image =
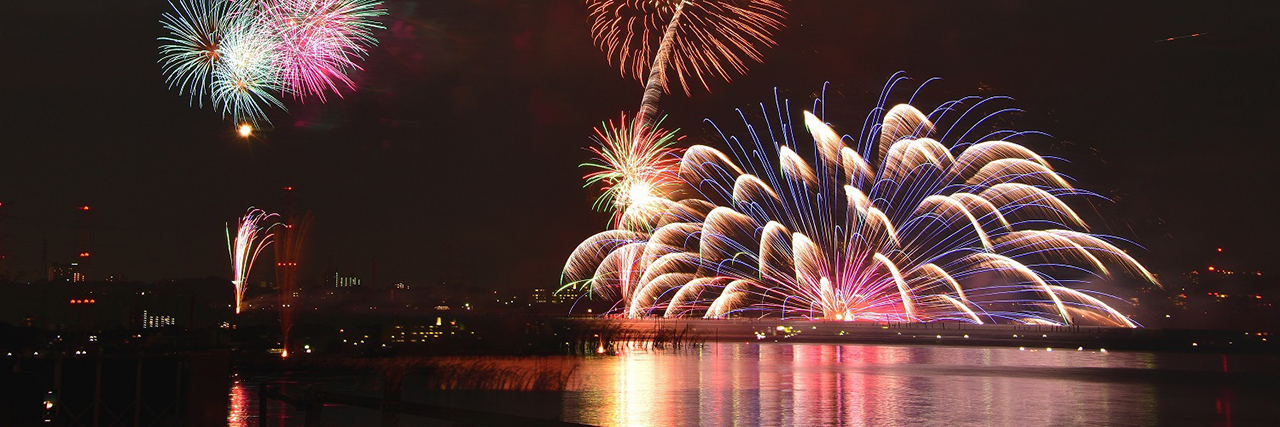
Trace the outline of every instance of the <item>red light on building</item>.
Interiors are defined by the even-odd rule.
[[[90,206],[86,205],[79,207],[76,209],[84,211],[88,211],[91,209]]]
[[[1212,266],[1208,266],[1207,269],[1209,271],[1215,271],[1215,268]]]
[[[1218,249],[1217,247],[1217,252],[1223,252],[1223,248],[1219,247]]]
[[[90,253],[88,252],[81,252],[80,254],[79,252],[79,257],[84,258],[86,258],[90,256]]]

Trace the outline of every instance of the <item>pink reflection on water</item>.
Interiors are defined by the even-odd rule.
[[[1145,369],[1152,365],[1148,354],[1110,354],[1070,351],[1021,351],[1011,348],[907,347],[840,345],[775,345],[711,343],[693,353],[641,351],[621,352],[618,356],[592,358],[581,365],[564,406],[564,419],[588,424],[630,426],[657,425],[887,425],[918,422],[930,424],[969,424],[993,419],[1009,425],[1052,424],[1092,424],[1113,421],[1143,425],[1154,423],[1152,386],[1146,384],[1097,381],[1097,368]]]
[[[230,406],[227,419],[228,427],[247,427],[249,414],[248,412],[250,404],[248,392],[246,387],[239,378],[234,378],[230,393]]]

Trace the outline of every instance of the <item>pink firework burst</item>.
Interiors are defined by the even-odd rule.
[[[385,28],[373,18],[387,14],[380,1],[360,0],[272,0],[266,4],[260,17],[261,23],[277,35],[280,54],[277,67],[283,89],[300,99],[312,94],[325,102],[325,92],[330,91],[341,96],[340,85],[354,90],[355,84],[346,74],[351,70],[363,69],[355,62],[366,55],[368,48],[376,44],[372,30]]]

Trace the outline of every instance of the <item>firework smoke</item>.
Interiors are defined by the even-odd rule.
[[[312,216],[308,214],[301,217],[294,216],[280,224],[275,239],[275,248],[277,292],[280,315],[283,352],[281,357],[288,357],[289,346],[291,329],[294,323],[295,317],[293,306],[295,299],[294,293],[297,289],[298,275],[298,268],[302,261],[305,237],[312,221]]]

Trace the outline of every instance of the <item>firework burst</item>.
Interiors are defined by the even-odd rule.
[[[689,94],[692,81],[707,88],[709,78],[731,79],[733,74],[745,74],[748,61],[762,61],[761,46],[773,46],[773,33],[782,27],[786,13],[779,0],[586,0],[593,40],[607,55],[610,62],[616,64],[623,75],[628,75],[646,83],[646,92],[640,115],[648,121],[654,112],[657,97],[668,88],[667,69],[671,68],[684,91]]]
[[[338,93],[341,86],[354,90],[356,85],[346,74],[361,67],[356,63],[367,55],[367,49],[377,43],[372,31],[383,28],[374,18],[387,14],[380,1],[362,0],[275,0],[253,1],[211,0],[178,0],[173,12],[162,15],[161,24],[170,34],[160,38],[160,62],[168,84],[190,94],[193,101],[202,105],[208,93],[214,108],[240,125],[268,123],[267,110],[271,108],[285,109],[280,99],[287,94],[299,99],[314,95],[323,102],[327,91]]]
[[[228,2],[215,0],[180,0],[176,5],[172,4],[173,12],[162,15],[161,24],[171,34],[160,38],[160,63],[170,88],[177,88],[180,95],[185,90],[190,94],[192,101],[202,106],[211,81],[215,66],[219,61],[219,50],[222,40],[233,21]]]
[[[647,206],[646,201],[651,198],[663,198],[679,184],[678,167],[680,151],[672,145],[681,138],[676,135],[678,131],[669,132],[659,128],[660,122],[651,127],[640,122],[639,118],[629,119],[624,112],[617,122],[603,123],[596,131],[595,141],[598,145],[589,149],[597,159],[581,166],[596,170],[585,176],[586,186],[601,185],[602,191],[594,206],[597,210],[613,210],[613,227],[624,227],[638,225],[625,223],[623,214],[630,206]]]
[[[1098,324],[1134,327],[1134,322],[1103,301],[1112,297],[1082,289],[1089,278],[1111,277],[1119,269],[1155,284],[1155,278],[1107,237],[1093,234],[1063,198],[1097,195],[1074,188],[1043,157],[1010,140],[1028,133],[1000,131],[973,138],[979,124],[960,125],[988,100],[970,98],[946,103],[928,115],[906,104],[873,110],[858,138],[841,137],[817,115],[805,111],[802,122],[813,142],[811,150],[799,151],[789,108],[780,100],[774,113],[760,107],[769,122],[760,127],[744,122],[747,137],[740,139],[719,129],[733,156],[702,144],[685,150],[678,171],[687,197],[652,198],[623,214],[644,225],[605,231],[582,242],[565,264],[567,287],[579,286],[618,301],[614,314],[629,316],[769,316],[886,321],[965,321],[975,323]]]
[[[251,269],[261,251],[272,243],[273,235],[269,231],[272,226],[266,223],[278,215],[274,213],[268,213],[260,209],[250,208],[243,217],[239,218],[234,237],[229,225],[226,230],[229,254],[232,263],[233,273],[232,283],[235,290],[235,310],[238,315],[241,311],[244,296]]]
[[[359,0],[279,0],[264,8],[261,21],[277,38],[280,55],[276,64],[284,90],[299,98],[312,95],[324,102],[326,90],[341,96],[340,86],[355,90],[355,85],[347,75],[348,70],[361,69],[356,61],[364,58],[368,48],[378,43],[372,31],[385,28],[373,19],[386,14],[379,1]]]
[[[214,108],[220,110],[224,117],[230,116],[234,122],[259,127],[260,120],[269,123],[264,107],[286,108],[276,95],[281,89],[278,68],[279,46],[270,34],[253,25],[243,23],[236,26],[226,34],[218,50],[219,62],[215,64],[211,90]]]

